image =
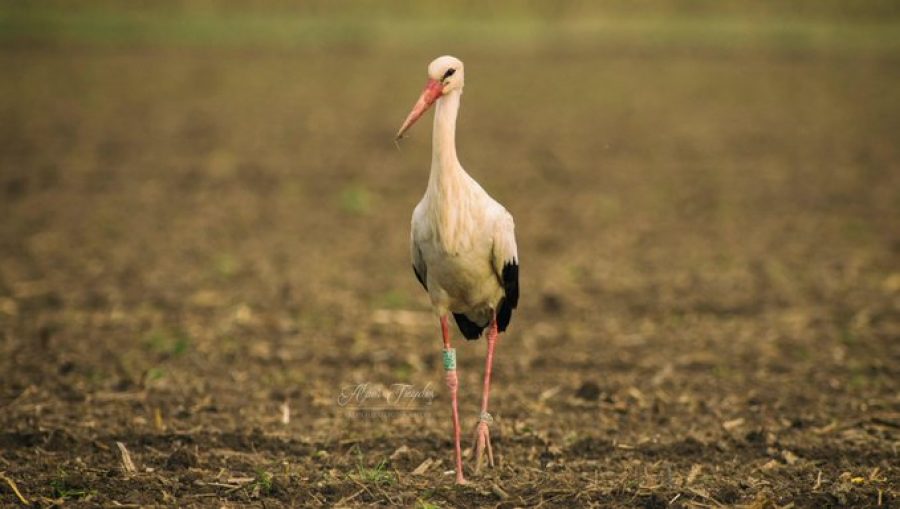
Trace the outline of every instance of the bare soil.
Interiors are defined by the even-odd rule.
[[[292,507],[301,506],[897,507],[900,483],[900,64],[887,56],[607,50],[459,54],[468,64],[459,139],[462,164],[516,216],[524,298],[497,350],[492,408],[497,467],[469,477],[469,486],[453,486],[448,395],[442,383],[439,328],[408,265],[408,217],[424,189],[429,161],[429,121],[417,126],[398,151],[390,139],[418,93],[431,52],[299,51],[131,48],[107,49],[6,46],[0,54],[0,305],[0,506],[18,505],[13,486],[34,506]],[[476,424],[485,344],[457,338],[465,427]],[[361,385],[374,391],[400,384],[434,392],[400,406],[377,398],[340,403],[340,395]],[[118,441],[126,448],[136,471],[126,471]]]

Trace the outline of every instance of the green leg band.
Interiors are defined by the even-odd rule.
[[[452,348],[448,349],[443,349],[443,363],[445,371],[451,371],[456,370],[456,354],[455,349]]]

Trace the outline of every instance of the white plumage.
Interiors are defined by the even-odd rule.
[[[498,312],[498,326],[501,331],[505,330],[518,299],[517,265],[518,257],[512,216],[479,185],[463,168],[457,158],[455,143],[455,127],[463,86],[463,63],[452,57],[440,57],[429,66],[429,77],[439,79],[450,69],[456,69],[444,85],[443,94],[436,102],[433,136],[433,153],[430,176],[425,194],[413,212],[411,224],[411,253],[414,270],[427,290],[435,312],[441,316],[450,313],[462,315],[482,329],[488,325],[494,312]],[[466,337],[472,339],[471,334],[461,322],[460,327]],[[501,304],[509,308],[501,312]]]
[[[457,483],[465,483],[460,444],[460,423],[457,399],[458,381],[455,356],[448,325],[448,314],[452,313],[460,330],[467,339],[477,339],[488,327],[484,385],[479,421],[476,426],[474,448],[477,473],[485,453],[493,467],[489,427],[493,420],[488,410],[493,353],[499,332],[505,332],[518,301],[518,257],[512,216],[464,171],[457,158],[455,142],[456,121],[464,82],[463,63],[454,57],[444,56],[433,61],[428,68],[429,80],[424,90],[397,134],[397,140],[436,102],[431,169],[425,195],[414,210],[411,223],[411,258],[414,272],[429,294],[433,308],[440,318],[444,347],[444,364],[452,405]]]
[[[442,191],[431,184],[412,215],[411,252],[415,271],[423,279],[434,309],[440,316],[449,312],[466,315],[471,321],[485,327],[505,295],[502,277],[504,266],[518,264],[512,216],[460,168],[451,169],[436,170],[442,173],[453,173],[443,178],[463,181],[451,192]]]

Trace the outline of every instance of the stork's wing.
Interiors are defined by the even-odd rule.
[[[514,223],[512,216],[504,210],[502,215],[494,224],[492,260],[494,270],[506,295],[498,307],[497,315],[498,329],[504,332],[511,319],[512,310],[517,307],[519,296],[519,283],[517,246],[515,238]]]
[[[410,245],[411,251],[412,267],[416,277],[422,286],[427,290],[427,268],[421,252],[416,242],[414,233],[411,237]]]

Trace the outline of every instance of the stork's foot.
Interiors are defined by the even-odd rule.
[[[487,412],[483,412],[475,430],[475,441],[473,447],[474,454],[476,462],[475,473],[478,473],[483,463],[485,451],[487,454],[488,462],[491,467],[494,467],[494,462],[490,438],[489,425],[493,420],[491,416]]]

